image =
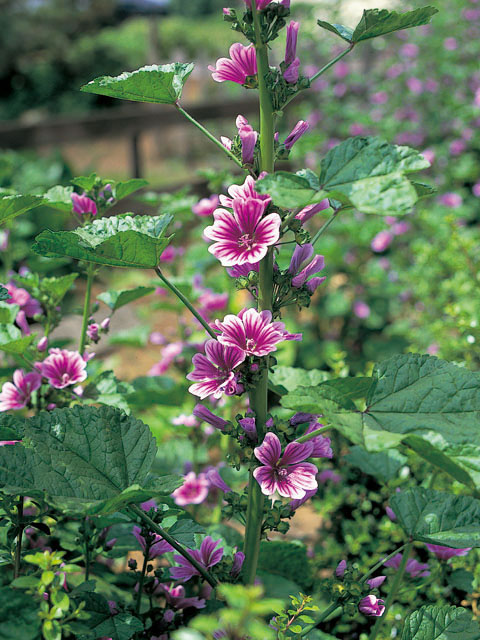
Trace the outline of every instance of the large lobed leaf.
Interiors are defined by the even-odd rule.
[[[368,451],[379,451],[395,447],[402,443],[406,444],[431,463],[470,487],[480,487],[480,433],[478,426],[480,419],[480,375],[432,356],[415,354],[407,354],[393,357],[376,366],[368,390],[362,378],[360,384],[364,395],[366,408],[356,406],[352,402],[354,388],[349,395],[346,385],[355,385],[355,379],[344,379],[332,380],[314,387],[299,387],[282,398],[282,405],[288,408],[324,414],[324,419],[338,429],[355,444],[364,446]]]
[[[194,63],[171,63],[164,65],[154,65],[146,66],[132,72],[125,72],[116,77],[104,76],[95,79],[81,87],[81,91],[123,99],[151,103],[174,104],[180,99],[184,84],[194,67]]]
[[[389,502],[397,517],[397,521],[411,538],[422,542],[457,548],[480,547],[480,501],[468,496],[456,495],[419,487],[395,493]]]
[[[405,146],[391,145],[377,137],[355,137],[346,140],[329,151],[321,163],[320,174],[318,178],[311,171],[294,174],[280,172],[267,176],[257,183],[260,192],[270,194],[277,205],[286,208],[300,207],[315,203],[327,197],[340,203],[345,206],[352,206],[365,213],[386,215],[391,214],[399,215],[407,213],[413,207],[420,196],[412,182],[408,179],[407,174],[429,167],[427,160],[415,150]]]
[[[318,25],[323,28],[337,35],[348,42],[354,44],[361,41],[384,35],[401,30],[428,24],[433,16],[439,11],[431,6],[426,6],[414,10],[401,13],[384,9],[374,9],[364,10],[362,17],[355,29],[339,24],[332,24],[324,21],[318,20]]]
[[[446,606],[427,605],[408,615],[405,621],[401,640],[480,640],[480,626],[478,622],[473,620],[469,610],[459,607],[444,605]]]
[[[23,443],[0,448],[0,485],[4,491],[43,497],[54,502],[71,499],[71,505],[87,506],[110,500],[131,487],[145,483],[156,453],[155,441],[148,427],[142,422],[111,407],[84,407],[76,406],[70,409],[58,409],[51,412],[43,412],[32,418],[21,422],[24,430]]]
[[[132,216],[127,214],[108,218],[102,218],[72,231],[44,231],[37,237],[32,249],[41,255],[48,257],[66,256],[79,260],[105,265],[123,267],[154,268],[158,265],[161,254],[171,238],[162,237],[171,219],[169,215],[156,216]]]

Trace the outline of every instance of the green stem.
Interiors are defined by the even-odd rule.
[[[307,626],[303,630],[299,635],[302,637],[306,636],[309,632],[313,630],[326,619],[338,609],[342,607],[336,602],[334,602],[325,610],[315,622]]]
[[[212,338],[217,339],[217,336],[213,330],[185,296],[181,292],[179,289],[164,276],[159,267],[156,267],[155,271],[157,275],[162,281],[181,301],[189,310],[200,323],[209,334]]]
[[[362,583],[366,582],[366,580],[389,560],[402,551],[406,547],[408,543],[403,544],[403,545],[396,549],[388,555],[383,558],[371,568],[368,572],[360,581]]]
[[[314,246],[318,240],[330,225],[339,213],[340,209],[335,209],[331,216],[322,226],[317,232],[311,241],[311,244]]]
[[[295,442],[301,443],[306,442],[320,435],[322,435],[333,428],[332,426],[326,426],[328,427],[323,427],[295,439]]]
[[[21,495],[19,501],[17,505],[17,524],[18,528],[17,539],[15,550],[14,574],[14,578],[17,578],[19,576],[21,567],[21,560],[22,540],[24,528],[23,521],[23,517],[24,497]]]
[[[266,77],[269,72],[269,67],[267,46],[262,41],[259,15],[256,6],[256,0],[252,0],[252,11],[254,26],[258,76],[260,119],[260,170],[272,174],[274,170],[274,114],[269,90],[266,83]],[[253,584],[256,576],[263,521],[264,496],[259,485],[255,479],[251,470],[249,475],[248,498],[244,547],[245,558],[244,567],[244,580],[246,584]],[[257,433],[259,441],[263,440],[268,410],[268,355],[255,389],[250,394],[250,406],[255,414]],[[273,302],[273,250],[270,248],[265,258],[260,262],[259,273],[259,290],[258,305],[261,310],[272,310]]]
[[[195,126],[211,141],[219,148],[232,160],[240,167],[243,168],[242,162],[236,158],[234,154],[228,149],[211,133],[201,124],[196,120],[178,104],[175,105],[180,113]]]
[[[167,532],[162,527],[156,523],[140,508],[136,505],[130,504],[129,509],[144,522],[149,525],[150,529],[158,534],[165,540],[193,566],[197,569],[201,576],[215,589],[218,584],[217,579],[213,576],[184,548]]]
[[[95,270],[95,265],[90,263],[87,266],[87,282],[85,295],[84,302],[82,324],[78,352],[79,350],[80,355],[83,355],[85,348],[87,330],[88,326],[88,322],[90,315],[90,311],[91,293]]]
[[[138,591],[135,609],[135,612],[137,616],[140,614],[141,604],[142,595],[144,582],[146,574],[146,571],[148,563],[148,558],[150,549],[150,545],[146,545],[146,549],[145,550],[143,563],[142,570],[138,587]]]
[[[327,71],[335,64],[345,56],[352,51],[354,46],[353,42],[350,46],[330,61],[315,74],[310,78],[310,86],[317,79]],[[300,92],[300,91],[290,97],[283,105],[283,110]]]
[[[389,610],[396,596],[399,587],[403,579],[413,543],[409,541],[406,545],[400,566],[396,574],[391,588],[385,602],[385,610],[382,616],[377,619],[370,635],[369,640],[376,640],[382,626],[387,616]]]

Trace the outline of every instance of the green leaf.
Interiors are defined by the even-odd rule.
[[[408,615],[405,622],[401,640],[480,640],[480,627],[478,623],[472,619],[472,615],[470,611],[460,607],[427,605]]]
[[[35,252],[47,257],[67,256],[79,260],[105,265],[123,267],[154,268],[158,265],[161,254],[171,238],[163,238],[164,231],[172,219],[167,215],[155,217],[149,216],[132,216],[127,214],[119,216],[99,219],[83,227],[79,227],[73,231],[44,231],[38,236],[32,248]]]
[[[480,419],[480,375],[432,356],[415,354],[407,354],[392,357],[376,367],[374,371],[374,382],[366,399],[367,409],[364,415],[364,438],[366,449],[373,450],[393,447],[403,441],[420,455],[468,486],[472,487],[480,485],[480,433],[478,426]]]
[[[279,576],[293,581],[298,584],[301,590],[305,592],[311,587],[312,579],[310,564],[307,555],[307,549],[304,544],[297,542],[277,541],[262,541],[260,547],[260,551],[258,564],[259,570],[269,574]]]
[[[42,197],[34,195],[9,195],[7,196],[0,196],[0,223],[3,223],[16,217],[45,203]]]
[[[462,568],[454,570],[451,574],[447,576],[447,583],[458,590],[463,591],[467,593],[472,593],[474,589],[474,581],[475,577],[472,573]]]
[[[73,187],[66,187],[59,185],[50,188],[44,195],[45,205],[66,213],[71,213],[73,209],[72,197]]]
[[[38,609],[36,604],[32,597],[10,587],[6,586],[0,589],[0,640],[11,640],[15,638],[20,638],[23,640],[36,640],[39,638],[40,626],[40,621],[38,617]],[[38,580],[34,579],[35,582],[38,586]]]
[[[6,325],[14,323],[18,312],[20,308],[17,304],[11,304],[2,301],[0,304],[0,324],[4,324]]]
[[[398,474],[399,470],[405,465],[407,458],[395,450],[391,450],[375,453],[368,452],[362,446],[355,446],[350,448],[350,453],[345,456],[344,460],[350,464],[358,468],[363,472],[372,476],[378,479],[383,483],[387,483]]]
[[[188,517],[176,519],[178,520],[168,529],[168,533],[174,537],[179,542],[187,547],[191,548],[196,547],[195,534],[205,534],[205,528],[190,518]],[[179,484],[183,484],[181,480]]]
[[[87,192],[92,190],[95,185],[98,184],[99,179],[96,173],[93,172],[87,176],[78,176],[74,177],[71,181],[72,184]]]
[[[81,91],[135,101],[168,104],[175,104],[181,97],[183,86],[194,67],[194,63],[170,63],[172,64],[146,66],[132,72],[125,72],[116,77],[104,76],[95,79],[81,87]]]
[[[300,368],[281,366],[276,366],[269,380],[275,388],[278,393],[283,394],[294,390],[300,386],[312,385],[313,386],[325,381],[328,377],[328,372],[315,369],[309,371]]]
[[[84,400],[106,405],[122,409],[126,414],[130,413],[130,409],[125,396],[133,391],[133,387],[127,382],[119,381],[115,376],[113,371],[104,371],[96,379],[87,385],[82,396]]]
[[[113,189],[113,194],[116,200],[120,200],[128,196],[147,185],[148,185],[148,181],[143,179],[134,178],[127,181],[121,182],[110,181]]]
[[[398,522],[409,536],[418,541],[455,548],[480,547],[480,501],[468,496],[454,495],[420,487],[416,487],[395,494],[390,500],[390,504],[397,517]]]
[[[268,193],[272,198],[276,205],[285,208],[293,208],[300,207],[319,202],[328,196],[325,192],[319,191],[319,187],[313,186],[311,181],[300,175],[282,171],[267,175],[256,183],[256,189],[261,193]]]
[[[364,10],[362,18],[355,29],[339,24],[332,24],[324,21],[318,20],[318,25],[323,28],[337,35],[346,41],[354,44],[364,40],[388,34],[393,32],[426,24],[430,22],[432,16],[438,12],[436,8],[427,6],[416,10],[400,13],[393,11],[374,9]]]
[[[180,406],[184,399],[185,387],[172,379],[164,376],[147,376],[137,378],[132,381],[134,391],[126,397],[130,406],[144,408],[157,405]]]
[[[139,619],[134,617],[127,613],[120,613],[112,616],[107,599],[103,596],[97,593],[91,592],[80,593],[76,601],[84,603],[84,609],[90,616],[85,622],[94,634],[94,638],[108,637],[114,640],[130,640],[134,634],[143,630],[143,625]]]
[[[24,423],[25,419],[23,417],[13,414],[0,413],[0,440],[6,441],[11,440],[21,440],[24,433]]]
[[[170,496],[173,491],[183,484],[183,478],[177,475],[167,475],[156,478],[150,482],[146,482],[141,486],[136,484],[129,487],[114,497],[107,500],[98,502],[87,510],[88,514],[95,515],[105,515],[117,512],[129,504],[136,504],[148,501],[153,498],[160,499],[164,497]]]
[[[399,13],[395,11],[382,10],[376,9],[364,10],[362,18],[354,30],[351,41],[355,43],[360,41],[388,34],[396,31],[428,24],[434,14],[438,13],[437,9],[431,6],[427,6],[410,11]]]
[[[32,418],[25,420],[24,444],[0,448],[0,484],[4,491],[42,497],[44,493],[49,501],[72,499],[72,504],[86,506],[115,497],[124,490],[134,485],[143,485],[155,457],[156,445],[148,427],[140,421],[110,407],[97,408],[76,406],[70,409],[58,409],[51,412],[43,412]]]
[[[11,298],[10,297],[10,296],[7,289],[2,285],[0,285],[0,301],[5,301]]]
[[[420,182],[412,181],[412,184],[416,191],[419,199],[423,198],[428,197],[434,194],[438,190],[434,186]]]
[[[27,336],[23,336],[21,331],[16,326],[9,324],[0,324],[0,350],[12,354],[23,354],[34,340],[35,340],[36,334],[31,334]]]
[[[345,204],[350,204],[364,213],[379,214],[405,214],[413,207],[418,198],[417,192],[405,174],[427,168],[430,164],[419,152],[404,146],[391,145],[379,138],[371,137],[355,137],[346,140],[329,151],[321,163],[320,186],[329,196]]]
[[[98,295],[97,298],[106,304],[112,311],[116,311],[121,307],[140,298],[155,292],[155,287],[146,287],[142,286],[133,289],[125,290],[109,290]]]

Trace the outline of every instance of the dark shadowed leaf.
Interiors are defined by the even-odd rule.
[[[11,298],[10,297],[10,296],[7,289],[2,285],[0,285],[0,301],[5,301]]]
[[[456,548],[480,547],[480,501],[468,496],[455,495],[420,487],[416,487],[394,494],[390,500],[390,504],[397,517],[398,522],[409,536],[418,541]]]
[[[427,605],[408,615],[405,622],[401,640],[480,640],[480,626],[478,622],[473,620],[471,611],[460,607]]]
[[[119,216],[100,219],[71,231],[44,231],[38,236],[32,248],[35,252],[47,257],[67,256],[79,260],[105,265],[123,267],[154,268],[158,265],[161,254],[171,238],[162,237],[172,217],[165,215],[156,217],[148,216],[133,216],[126,214]]]
[[[174,104],[180,99],[184,84],[194,67],[193,63],[171,63],[164,65],[154,65],[146,66],[132,72],[125,72],[116,77],[104,76],[95,79],[81,87],[82,91],[128,100],[153,103]]]
[[[392,478],[396,477],[400,469],[405,465],[407,458],[396,450],[391,450],[375,453],[368,452],[362,446],[355,446],[350,449],[350,453],[344,456],[344,460],[348,463],[360,469],[361,471],[374,477],[385,483],[389,482]]]
[[[464,592],[468,593],[472,593],[474,588],[474,582],[475,576],[470,572],[462,568],[454,570],[447,578],[448,584],[457,589]]]

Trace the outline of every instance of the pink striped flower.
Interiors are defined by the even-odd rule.
[[[258,11],[259,10],[260,11],[265,9],[272,1],[273,0],[256,0],[255,4]],[[250,8],[251,8],[251,0],[245,0],[245,4]]]
[[[256,180],[251,176],[247,176],[243,185],[231,185],[228,189],[229,197],[224,195],[220,195],[220,204],[224,207],[233,208],[233,201],[237,199],[240,200],[246,200],[253,199],[262,201],[264,206],[264,212],[271,201],[271,197],[267,194],[260,194],[255,189]],[[267,173],[263,172],[259,175],[259,179],[263,178]]]
[[[249,124],[247,119],[239,114],[236,120],[236,125],[238,130],[238,134],[241,142],[242,156],[242,162],[245,164],[253,164],[254,158],[254,152],[258,136],[258,134]]]
[[[283,497],[293,499],[302,499],[308,490],[312,490],[317,488],[316,474],[318,470],[312,463],[304,462],[312,454],[313,446],[311,442],[300,443],[294,442],[288,444],[282,457],[280,441],[274,433],[268,431],[261,446],[255,448],[254,453],[256,457],[263,465],[254,470],[253,475],[261,487],[262,493],[266,495],[272,495],[276,493]]]
[[[85,195],[80,195],[72,192],[71,196],[73,207],[73,212],[81,215],[90,214],[94,217],[97,213],[97,207],[94,201]]]
[[[212,78],[218,82],[231,81],[244,86],[248,76],[255,76],[257,73],[257,65],[255,48],[253,45],[245,46],[240,43],[233,43],[229,50],[230,58],[221,58],[217,60],[215,68],[211,64],[208,68],[212,73]]]
[[[223,345],[236,348],[242,351],[245,355],[264,356],[276,350],[276,345],[286,340],[301,340],[301,334],[291,334],[286,331],[284,323],[280,322],[272,322],[272,315],[270,311],[258,312],[254,309],[242,309],[238,315],[228,314],[223,321],[216,320],[215,325],[220,334],[217,340]]]
[[[200,474],[197,476],[194,472],[190,472],[185,476],[183,485],[177,488],[172,494],[173,499],[177,505],[184,506],[191,504],[200,504],[208,497],[209,482],[204,474]]]
[[[268,247],[273,245],[278,241],[281,222],[280,216],[275,212],[262,217],[265,208],[264,201],[251,198],[246,200],[233,200],[233,214],[224,209],[217,209],[214,213],[214,224],[205,229],[204,234],[207,238],[215,242],[208,249],[220,262],[224,266],[229,267],[243,264],[247,262],[257,262],[264,258],[268,251]]]
[[[41,376],[36,372],[25,373],[23,369],[17,369],[13,375],[13,382],[8,382],[4,383],[0,395],[0,412],[11,410],[17,410],[25,408],[30,401],[32,392],[38,389],[41,385]]]
[[[227,273],[231,276],[235,278],[243,277],[247,277],[251,271],[259,272],[259,262],[253,263],[247,262],[241,265],[237,265],[227,269]]]
[[[214,541],[209,535],[203,540],[199,550],[188,550],[197,562],[202,565],[205,569],[209,569],[219,563],[223,556],[223,548],[217,548],[221,541],[220,540]],[[187,581],[193,577],[200,575],[198,570],[190,564],[187,559],[180,555],[174,555],[174,559],[180,566],[170,568],[170,574],[173,579],[182,582]]]
[[[298,33],[299,29],[299,22],[291,21],[287,28],[286,50],[285,55],[285,63],[286,69],[283,75],[285,80],[289,83],[297,83],[299,72],[300,61],[296,54]]]
[[[302,224],[309,220],[317,213],[328,208],[329,208],[330,204],[328,199],[323,199],[320,203],[316,204],[308,205],[299,212],[295,217],[301,220]]]
[[[289,150],[292,148],[296,141],[298,141],[303,134],[308,130],[309,126],[308,122],[299,120],[285,140],[284,143],[286,149]]]
[[[223,394],[230,395],[237,393],[238,387],[234,371],[245,359],[246,355],[241,349],[235,346],[225,346],[216,340],[207,340],[205,347],[205,354],[194,354],[192,361],[195,367],[194,371],[187,375],[187,379],[195,382],[189,388],[190,393],[203,399],[211,395],[218,400]]]
[[[50,384],[54,387],[60,389],[82,382],[87,378],[86,366],[86,362],[78,352],[53,348],[49,350],[49,355],[40,365],[40,370],[43,377],[47,378]]]

